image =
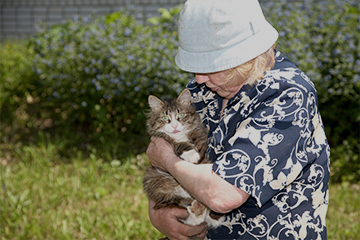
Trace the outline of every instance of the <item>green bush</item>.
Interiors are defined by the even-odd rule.
[[[167,31],[172,23],[172,18],[157,25],[142,24],[132,15],[123,10],[103,17],[76,17],[61,24],[54,26],[47,30],[46,26],[40,26],[33,41],[36,54],[34,62],[34,69],[40,77],[42,88],[41,97],[44,109],[53,110],[51,118],[56,126],[75,125],[92,138],[101,140],[106,146],[117,147],[121,147],[125,150],[137,150],[145,145],[148,140],[145,133],[145,119],[144,112],[148,107],[147,99],[150,94],[171,98],[178,94],[185,86],[191,75],[176,69],[173,61],[177,46],[177,37],[176,32]],[[109,142],[120,140],[121,144],[114,146]]]
[[[12,44],[11,41],[6,41],[0,45],[0,51],[1,55],[0,60],[0,82],[1,80],[0,89],[0,102],[1,112],[4,113],[5,112],[12,115],[2,119],[8,122],[13,119],[12,113],[19,107],[26,96],[29,90],[26,88],[32,83],[28,84],[29,80],[33,79],[34,74],[31,70],[31,60],[33,57],[33,51],[27,48],[27,43],[23,41],[16,41],[16,44]]]
[[[11,144],[20,142],[24,139],[23,136],[30,131],[30,127],[35,123],[39,123],[34,115],[28,114],[34,112],[33,105],[38,101],[29,94],[37,88],[38,82],[38,77],[31,69],[34,52],[32,48],[29,48],[28,41],[16,39],[10,39],[0,43],[0,127],[0,142]]]
[[[335,1],[337,0],[323,1],[308,0],[292,3],[285,1],[272,1],[264,6],[264,11],[268,19],[276,28],[279,32],[280,37],[276,47],[297,64],[315,83],[318,93],[319,106],[326,132],[331,148],[332,169],[333,179],[354,180],[360,180],[359,153],[360,148],[359,141],[359,135],[360,113],[359,109],[360,95],[360,6],[356,0]]]

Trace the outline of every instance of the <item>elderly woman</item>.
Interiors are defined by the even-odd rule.
[[[209,144],[207,154],[214,164],[194,165],[178,158],[169,144],[161,138],[153,138],[148,148],[147,153],[152,165],[173,175],[183,187],[201,202],[216,212],[225,214],[225,219],[220,227],[208,230],[206,223],[196,226],[185,225],[178,219],[186,219],[188,215],[186,210],[177,208],[153,209],[154,202],[149,201],[149,213],[152,224],[170,239],[219,239],[326,239],[325,219],[328,203],[329,157],[329,149],[318,109],[316,91],[310,79],[287,58],[274,48],[279,34],[265,19],[258,1],[254,0],[187,0],[180,14],[179,25],[179,49],[175,60],[178,67],[185,71],[196,73],[195,79],[189,82],[187,88],[191,91],[193,102],[204,123],[209,129]]]

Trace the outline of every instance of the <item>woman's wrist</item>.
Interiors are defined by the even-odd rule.
[[[184,163],[186,163],[187,162],[183,160],[175,155],[174,156],[170,156],[164,161],[165,165],[164,168],[165,166],[166,171],[170,173],[170,174],[176,178],[175,176],[177,175],[177,171],[179,171],[178,166],[179,168],[179,164]]]

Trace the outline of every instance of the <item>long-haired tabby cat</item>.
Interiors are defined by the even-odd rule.
[[[194,106],[190,103],[191,97],[189,90],[185,89],[177,99],[163,102],[154,96],[149,96],[149,103],[151,110],[148,114],[147,126],[149,135],[163,138],[169,142],[173,147],[176,155],[186,161],[196,164],[205,164],[210,162],[206,156],[207,142],[208,131],[201,121],[199,116],[196,112]],[[223,217],[219,214],[215,213],[193,198],[169,173],[163,172],[151,166],[146,171],[143,180],[144,189],[148,197],[156,203],[153,209],[158,209],[166,207],[175,207],[186,208],[190,216],[182,222],[191,225],[197,225],[205,221],[211,229],[220,226]]]

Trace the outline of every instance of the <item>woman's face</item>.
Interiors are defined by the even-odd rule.
[[[238,93],[238,92],[244,84],[247,81],[240,81],[236,77],[237,75],[233,78],[226,82],[227,78],[227,71],[222,71],[220,72],[201,74],[197,73],[195,76],[195,79],[197,83],[201,84],[205,83],[207,87],[211,89],[212,91],[216,92],[222,97],[225,99],[229,100]],[[241,84],[238,83],[241,82]]]

